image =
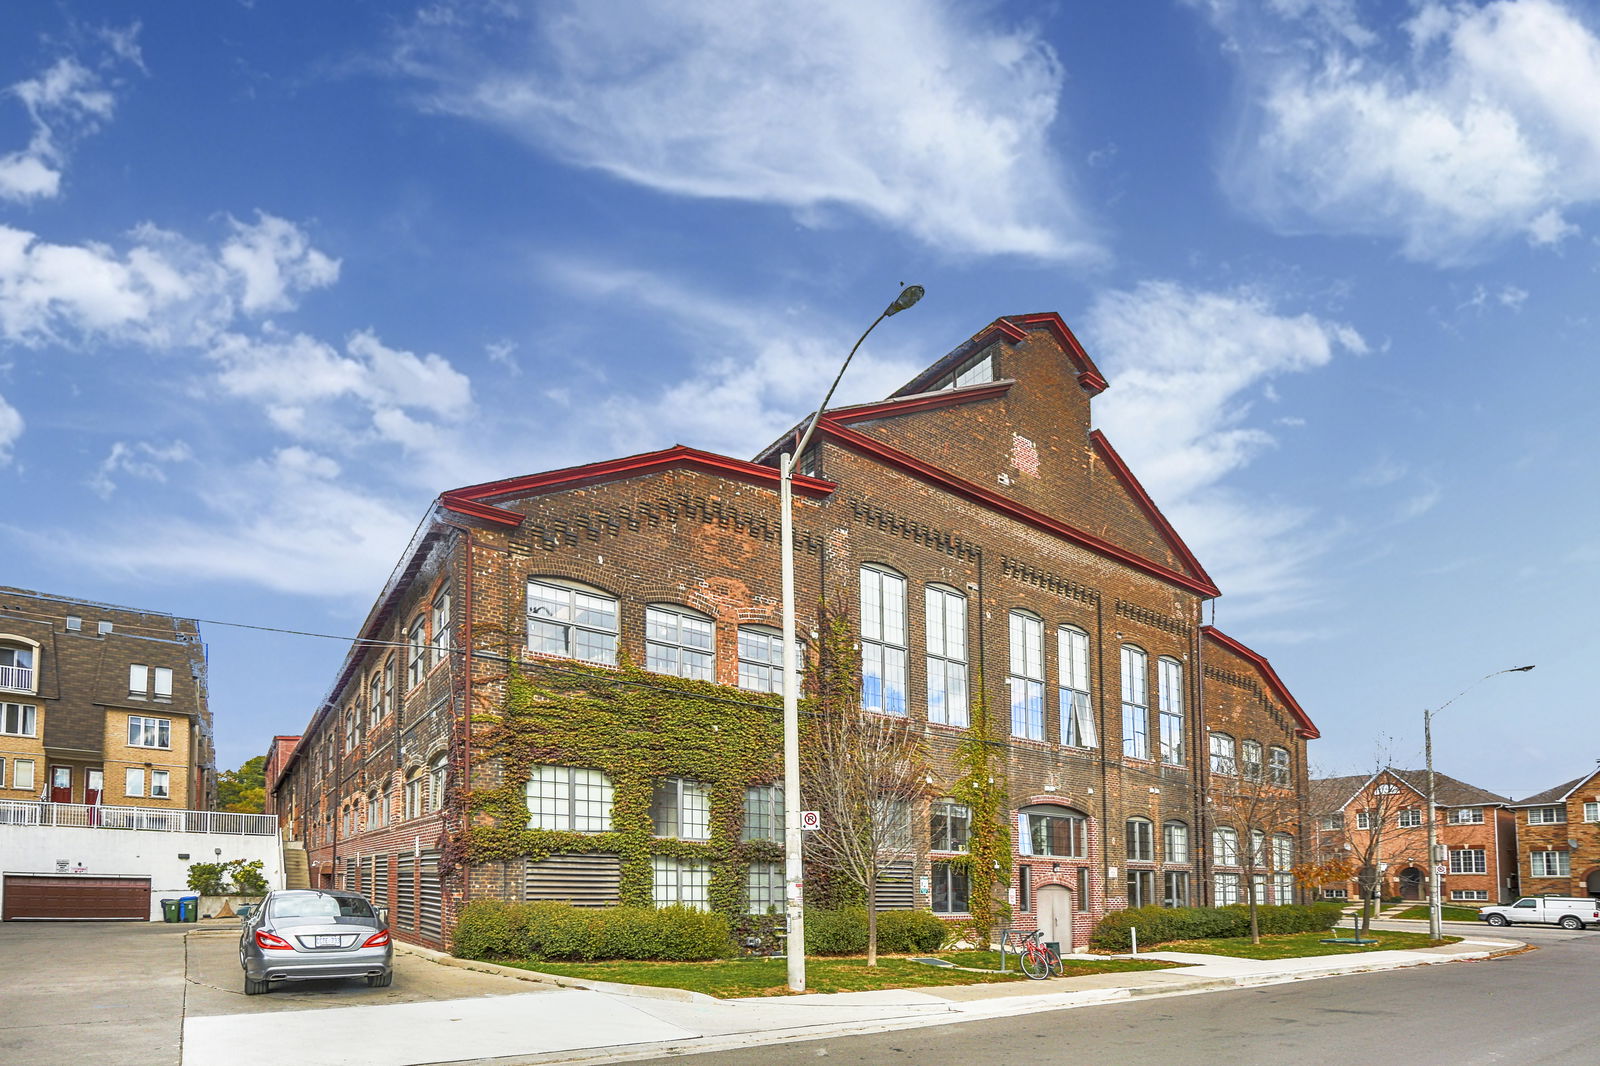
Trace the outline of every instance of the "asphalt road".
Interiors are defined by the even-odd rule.
[[[1101,1064],[1108,1066],[1212,1066],[1308,1066],[1398,1062],[1458,1066],[1591,1066],[1600,1061],[1600,1012],[1594,1009],[1592,991],[1600,971],[1600,930],[1574,933],[1519,925],[1508,932],[1540,949],[1490,961],[1459,963],[1290,984],[1074,1009],[882,1034],[774,1045],[692,1056],[693,1066],[785,1066],[914,1064],[918,1066],[975,1066],[988,1063]],[[1482,931],[1482,926],[1464,925],[1448,932]],[[680,1057],[635,1061],[684,1062]]]

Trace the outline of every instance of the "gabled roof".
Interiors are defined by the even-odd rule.
[[[1336,799],[1335,808],[1343,809],[1372,783],[1386,775],[1415,793],[1419,799],[1427,800],[1427,771],[1423,769],[1404,769],[1386,767],[1372,774],[1315,779],[1310,783],[1314,793],[1328,800]],[[1458,807],[1511,806],[1510,799],[1435,771],[1435,805],[1442,808]]]
[[[1107,382],[1081,344],[1056,312],[1002,316],[943,357],[892,395],[899,396],[923,392],[934,382],[951,371],[976,352],[998,339],[1016,343],[1024,340],[1032,330],[1043,330],[1052,334],[1076,368],[1078,384],[1094,395],[1107,389]]]
[[[523,514],[497,505],[491,501],[517,499],[675,469],[692,469],[778,489],[779,474],[775,468],[678,445],[671,448],[627,457],[453,489],[441,494],[438,501],[443,508],[511,528],[523,522]],[[816,499],[831,494],[836,487],[830,482],[796,473],[793,479],[795,493]]]
[[[1309,784],[1314,806],[1319,809],[1328,810],[1343,810],[1372,778],[1373,775],[1351,775],[1346,776],[1312,779]]]
[[[1016,383],[1010,379],[957,388],[948,388],[908,395],[897,395],[887,400],[830,409],[824,412],[824,417],[843,424],[847,424],[920,413],[1003,396]],[[814,411],[759,452],[753,461],[763,464],[774,463],[785,447],[797,443],[805,425],[809,423]]]
[[[1213,626],[1202,626],[1202,635],[1250,662],[1261,674],[1274,694],[1281,700],[1300,724],[1299,735],[1308,739],[1320,738],[1320,732],[1308,715],[1298,703],[1266,658],[1240,642],[1228,636]]]
[[[1207,584],[1215,587],[1213,581],[1195,556],[1100,430],[1092,430],[1089,437],[1092,446],[1114,476],[1125,488],[1165,542],[1195,575]]]
[[[1545,805],[1565,802],[1580,786],[1594,777],[1594,772],[1536,794],[1512,805],[1522,807]]]

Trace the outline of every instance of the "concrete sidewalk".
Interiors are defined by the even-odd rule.
[[[721,1000],[689,992],[543,978],[542,993],[420,1003],[191,1018],[184,1025],[184,1066],[279,1066],[290,1048],[293,1061],[304,1066],[414,1066],[494,1060],[501,1066],[522,1063],[618,1061],[839,1035],[901,1029],[1130,1000],[1135,997],[1177,995],[1489,957],[1524,947],[1520,942],[1483,936],[1432,949],[1266,961],[1172,952],[1146,952],[1138,957],[1188,964],[1180,969],[1094,975],[1045,981],[803,996]],[[426,952],[442,964],[501,971],[540,983],[541,976],[480,963],[469,963]]]

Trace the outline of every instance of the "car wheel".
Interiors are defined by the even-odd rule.
[[[1511,924],[1505,916],[1498,914],[1492,914],[1486,917],[1487,923],[1492,926],[1504,927]]]
[[[392,984],[393,976],[392,971],[388,971],[380,975],[368,976],[366,980],[369,987],[388,987]]]
[[[1561,918],[1558,924],[1564,929],[1577,930],[1584,928],[1584,923],[1576,917],[1571,915],[1568,915]]]
[[[258,980],[246,976],[244,984],[244,991],[246,995],[257,995],[264,994],[270,991],[270,982],[264,979]]]

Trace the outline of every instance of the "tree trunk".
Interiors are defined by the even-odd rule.
[[[1257,896],[1255,890],[1255,876],[1252,872],[1247,874],[1249,881],[1247,888],[1249,902],[1250,932],[1252,944],[1260,945],[1260,938]]]
[[[877,966],[877,925],[876,890],[877,878],[875,872],[868,876],[866,888],[867,910],[867,934],[868,938],[867,953],[867,965],[873,967]]]

